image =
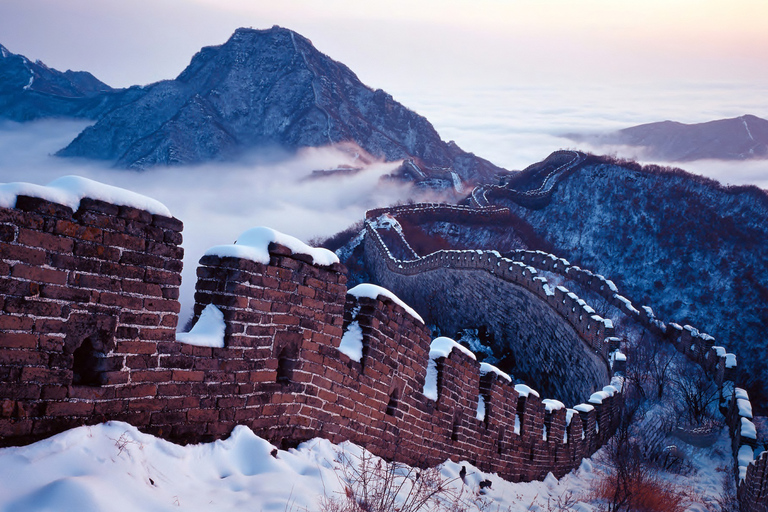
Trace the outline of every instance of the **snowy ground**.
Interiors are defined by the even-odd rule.
[[[343,490],[339,461],[340,453],[351,454],[353,460],[359,460],[362,449],[348,442],[337,446],[319,438],[303,444],[296,450],[279,451],[245,427],[238,427],[226,441],[182,447],[140,432],[128,423],[111,422],[104,424],[74,429],[29,446],[0,449],[0,512],[58,511],[62,512],[131,511],[308,511],[322,510],[321,499],[324,495],[340,497]],[[582,512],[599,510],[589,497],[591,483],[606,471],[599,454],[591,460],[585,460],[579,469],[558,481],[550,475],[544,482],[511,484],[494,475],[483,474],[467,463],[446,462],[440,469],[442,475],[470,506],[469,510],[522,511],[572,510]],[[725,432],[717,444],[708,450],[684,446],[691,468],[689,476],[668,475],[676,484],[688,486],[703,501],[690,509],[696,511],[719,510],[714,503],[722,490],[723,476],[729,467],[728,442]],[[487,478],[493,485],[481,493],[479,483]],[[572,504],[567,509],[558,508],[569,496]],[[468,469],[464,482],[459,477],[462,465]]]

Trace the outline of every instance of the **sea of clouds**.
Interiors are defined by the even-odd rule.
[[[424,199],[408,186],[379,179],[395,169],[399,163],[373,163],[357,174],[307,180],[313,170],[331,169],[340,165],[361,166],[349,153],[330,148],[304,150],[294,156],[283,154],[253,154],[241,162],[155,169],[139,172],[112,168],[111,163],[59,158],[51,155],[69,143],[89,123],[81,121],[49,120],[24,123],[0,122],[0,182],[22,181],[43,185],[61,176],[75,174],[142,193],[163,202],[184,224],[185,263],[182,278],[182,324],[192,310],[196,263],[208,247],[233,242],[243,231],[262,224],[304,240],[331,235],[362,219],[367,209],[412,199]],[[569,133],[598,133],[666,119],[692,123],[747,114],[768,117],[768,97],[763,87],[723,85],[711,86],[684,85],[663,87],[556,86],[428,90],[410,89],[393,92],[395,99],[430,119],[444,140],[454,140],[463,148],[510,170],[520,170],[560,148],[576,148],[628,157],[637,156],[634,148],[595,148],[576,143],[564,136]],[[755,184],[768,190],[768,159],[742,162],[702,161],[672,164],[728,184]]]

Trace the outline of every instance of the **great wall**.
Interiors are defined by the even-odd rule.
[[[661,322],[648,307],[635,308],[610,281],[546,253],[521,250],[503,257],[492,251],[445,251],[406,260],[395,258],[372,221],[380,215],[450,209],[471,215],[493,215],[505,209],[417,204],[370,212],[366,227],[365,249],[371,273],[408,303],[434,302],[434,297],[398,293],[398,288],[437,291],[441,300],[422,314],[445,321],[463,309],[449,298],[451,280],[485,301],[488,289],[511,300],[486,303],[484,320],[500,333],[504,328],[492,318],[526,318],[509,327],[509,342],[522,337],[538,350],[517,350],[520,367],[541,368],[555,376],[546,389],[570,404],[586,398],[588,402],[568,408],[558,400],[545,400],[525,386],[515,386],[502,371],[477,362],[466,350],[432,340],[424,321],[384,293],[365,296],[346,289],[345,268],[338,263],[318,264],[312,256],[276,243],[268,244],[268,261],[210,254],[199,260],[195,316],[212,304],[224,315],[224,347],[194,346],[177,341],[182,221],[159,213],[83,197],[76,208],[20,193],[11,207],[0,207],[0,446],[26,444],[76,426],[122,419],[156,436],[183,443],[222,439],[241,423],[277,446],[289,447],[319,435],[334,442],[351,440],[382,456],[423,467],[449,459],[467,461],[512,481],[540,480],[550,471],[560,478],[609,440],[620,419],[622,380],[611,377],[622,370],[621,360],[608,356],[621,342],[621,333],[573,293],[538,276],[540,271],[563,275],[596,292],[650,332],[670,342],[705,369],[722,390],[738,468],[738,493],[742,511],[766,510],[768,502],[768,452],[753,461],[754,439],[748,396],[732,384],[733,356],[713,344],[713,339],[691,327]],[[339,347],[353,325],[362,334],[361,358],[351,357]]]

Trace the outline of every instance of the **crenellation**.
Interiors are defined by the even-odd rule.
[[[84,198],[78,210],[39,199],[20,197],[16,208],[0,208],[0,380],[0,436],[4,445],[30,442],[74,426],[109,420],[128,420],[145,431],[180,442],[198,442],[224,437],[239,423],[283,448],[320,435],[334,441],[353,440],[381,455],[421,466],[462,459],[512,480],[542,478],[550,471],[559,476],[576,467],[608,439],[618,421],[621,396],[612,391],[597,404],[577,406],[578,412],[549,407],[534,392],[521,393],[501,373],[486,370],[459,349],[435,361],[440,371],[437,402],[424,395],[431,339],[427,327],[395,301],[381,294],[375,298],[349,296],[341,264],[317,265],[311,257],[274,243],[268,247],[269,263],[236,257],[202,256],[197,272],[195,323],[206,305],[214,304],[224,316],[224,347],[188,346],[175,340],[179,309],[182,225],[178,219]],[[533,328],[516,332],[529,343],[538,343],[534,333],[540,333],[541,359],[525,360],[525,351],[516,354],[528,368],[540,368],[554,382],[567,382],[574,372],[557,360],[587,360],[582,377],[588,394],[601,389],[609,375],[606,337],[614,335],[609,326],[562,287],[550,288],[534,268],[573,273],[567,261],[546,254],[522,255],[519,262],[488,251],[441,251],[421,259],[399,262],[385,256],[372,264],[404,277],[421,279],[425,276],[462,286],[476,300],[487,300],[486,289],[498,290],[484,310],[506,311],[497,321],[525,318]],[[341,337],[353,321],[360,325],[364,350],[360,363],[339,351]],[[697,351],[707,366],[727,377],[726,358],[701,334]],[[386,245],[374,230],[367,227],[366,248],[387,256]],[[467,215],[490,216],[504,214],[506,209],[447,207]],[[411,211],[439,215],[444,206],[405,205]],[[430,297],[448,312],[461,310],[448,297]],[[592,282],[604,293],[615,293],[607,280],[597,275]],[[486,414],[478,420],[478,400],[482,395]],[[755,481],[756,469],[747,468],[748,482]]]

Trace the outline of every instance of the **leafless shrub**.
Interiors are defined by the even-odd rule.
[[[354,456],[342,451],[337,460],[337,472],[345,490],[337,496],[325,496],[321,502],[321,512],[416,512],[437,511],[466,512],[472,510],[484,511],[489,509],[491,501],[462,485],[456,486],[458,478],[450,479],[444,478],[438,468],[419,469],[397,462],[389,463],[365,451],[360,456]]]

